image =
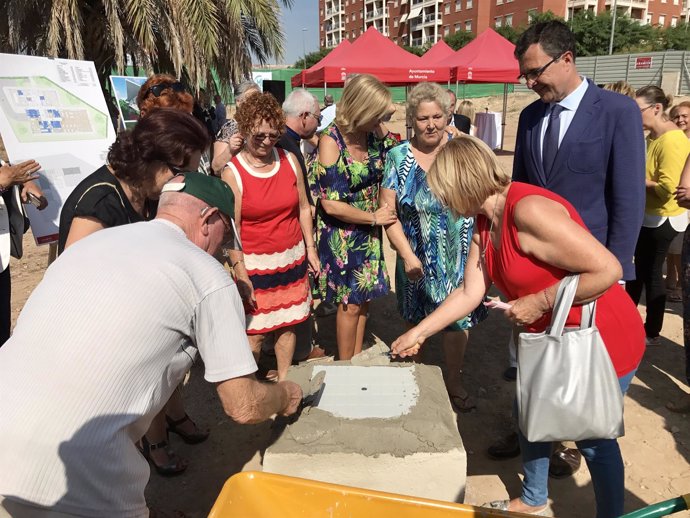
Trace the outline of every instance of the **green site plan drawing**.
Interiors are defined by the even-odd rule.
[[[0,108],[7,119],[18,141],[24,143],[34,143],[64,141],[77,141],[105,139],[107,135],[108,114],[95,108],[49,79],[41,76],[29,76],[27,77],[0,77]]]

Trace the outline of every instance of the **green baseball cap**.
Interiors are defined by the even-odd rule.
[[[228,184],[219,178],[196,172],[187,172],[180,175],[185,177],[183,182],[169,182],[164,185],[162,192],[183,192],[201,200],[207,203],[209,206],[217,208],[229,218],[234,221],[234,195]]]

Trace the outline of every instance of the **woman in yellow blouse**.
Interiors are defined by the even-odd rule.
[[[679,183],[682,170],[690,151],[690,142],[683,132],[669,119],[666,113],[671,101],[659,87],[648,86],[636,91],[636,101],[641,111],[643,128],[648,131],[646,170],[646,202],[644,219],[635,251],[636,280],[627,283],[626,289],[635,303],[639,302],[644,287],[646,297],[647,313],[645,328],[648,345],[656,345],[662,328],[666,299],[662,267],[671,242],[678,233],[685,230],[687,223],[686,209],[679,206],[674,195]]]

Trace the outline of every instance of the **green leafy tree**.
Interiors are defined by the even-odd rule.
[[[303,69],[301,68],[309,68],[317,63],[328,55],[334,48],[323,48],[318,51],[306,54],[307,55],[300,58],[294,63],[293,68]],[[305,66],[305,58],[306,56],[306,67]]]
[[[502,26],[495,29],[497,33],[505,38],[515,44],[519,38],[522,33],[524,29],[520,29],[510,26]]]
[[[585,9],[574,16],[571,23],[571,27],[577,38],[577,55],[584,56],[603,55],[608,53],[612,22],[612,17],[610,13],[606,12],[595,14]],[[643,25],[621,13],[616,18],[613,49],[614,53],[624,53],[660,50],[659,39],[659,30],[648,25]]]
[[[123,74],[128,61],[151,72],[169,72],[177,76],[185,76],[193,89],[197,90],[205,84],[213,84],[212,69],[218,74],[222,89],[226,91],[232,82],[239,81],[250,72],[253,59],[264,64],[271,58],[282,58],[284,38],[280,23],[280,4],[290,8],[294,0],[4,0],[0,26],[0,51],[95,61],[98,75],[104,85],[112,68]]]
[[[661,32],[661,45],[664,49],[683,50],[690,50],[690,24],[682,23],[674,27],[670,27],[662,31]]]
[[[422,56],[428,49],[427,47],[413,46],[406,45],[402,45],[402,48],[407,51],[418,56]]]
[[[470,31],[458,31],[444,38],[444,40],[452,49],[457,51],[475,38],[475,34]]]
[[[541,12],[533,11],[529,13],[529,21],[528,25],[531,25],[542,22],[546,22],[554,20],[559,20],[565,22],[563,18],[556,15],[550,10],[545,12]]]

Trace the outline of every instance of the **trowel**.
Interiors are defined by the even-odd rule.
[[[321,371],[312,377],[302,399],[298,412],[307,407],[313,407],[317,406],[323,392],[325,378],[326,376],[326,371]]]

